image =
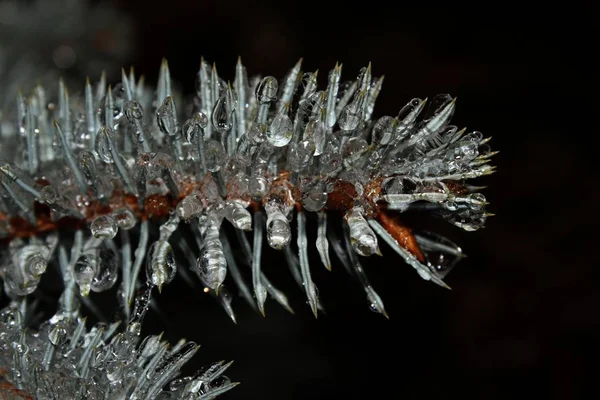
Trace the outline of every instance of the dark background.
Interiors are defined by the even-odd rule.
[[[270,301],[264,321],[238,300],[239,323],[235,327],[211,300],[173,286],[160,299],[172,322],[166,334],[174,339],[182,334],[205,345],[195,360],[236,359],[229,376],[244,383],[226,398],[287,399],[327,398],[360,399],[391,398],[439,399],[446,398],[581,398],[592,393],[594,356],[600,342],[598,310],[597,257],[594,251],[596,179],[592,147],[585,144],[598,128],[587,96],[591,94],[591,69],[585,69],[592,27],[589,7],[529,10],[520,4],[487,3],[478,9],[443,9],[407,8],[391,3],[274,2],[251,5],[244,1],[172,1],[150,8],[145,1],[123,1],[121,5],[135,16],[138,38],[136,66],[155,79],[161,56],[168,58],[173,76],[190,89],[201,57],[216,63],[221,76],[232,79],[238,54],[250,72],[281,77],[302,56],[304,70],[328,72],[338,60],[344,64],[344,75],[353,76],[370,61],[375,75],[387,75],[376,109],[376,115],[394,115],[410,98],[449,93],[459,98],[454,123],[493,136],[492,147],[501,152],[495,157],[498,173],[482,180],[493,214],[486,229],[472,234],[448,228],[449,235],[462,245],[468,256],[448,277],[452,292],[423,281],[386,246],[381,247],[385,257],[365,261],[366,268],[390,315],[391,321],[369,311],[362,291],[336,263],[333,273],[324,271],[315,252],[310,253],[315,278],[328,313],[315,322],[301,292],[287,280],[297,314],[293,317]],[[266,271],[288,270],[281,256],[267,251]]]
[[[172,76],[190,93],[201,56],[216,64],[222,78],[233,79],[236,57],[241,56],[249,74],[283,76],[301,56],[305,72],[319,69],[321,85],[336,61],[344,62],[343,76],[354,77],[370,60],[375,75],[387,75],[377,105],[375,115],[395,115],[410,98],[449,93],[459,98],[453,123],[492,136],[491,146],[501,152],[495,157],[498,173],[480,180],[494,216],[480,232],[468,233],[443,225],[441,229],[462,246],[468,255],[447,278],[451,292],[424,281],[386,246],[382,244],[383,259],[375,256],[363,262],[392,319],[388,320],[368,310],[364,294],[335,259],[333,273],[324,270],[314,249],[308,254],[327,314],[314,319],[301,291],[290,281],[283,257],[273,251],[264,253],[265,270],[283,288],[288,289],[296,315],[290,315],[268,300],[266,320],[251,311],[240,299],[234,302],[239,324],[234,325],[210,297],[175,280],[158,299],[164,315],[148,314],[146,332],[161,332],[173,342],[182,336],[203,344],[190,369],[218,359],[236,360],[228,375],[243,384],[224,397],[228,399],[364,399],[387,398],[420,399],[472,398],[499,399],[528,397],[550,399],[597,398],[593,375],[600,339],[597,239],[597,178],[592,139],[598,134],[597,111],[591,107],[597,93],[591,82],[596,46],[591,44],[594,23],[590,5],[576,4],[527,10],[525,4],[481,3],[481,7],[436,9],[404,7],[394,3],[278,2],[255,4],[243,1],[165,1],[121,0],[113,3],[133,18],[136,46],[130,62],[153,83],[162,57],[168,58]]]

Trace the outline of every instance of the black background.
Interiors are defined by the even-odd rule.
[[[390,320],[369,311],[364,294],[335,261],[333,273],[324,270],[314,249],[308,254],[327,314],[315,320],[301,293],[288,276],[284,258],[273,251],[264,253],[265,270],[290,294],[296,316],[289,315],[272,301],[267,302],[267,318],[255,314],[239,299],[234,303],[239,322],[235,326],[210,297],[176,279],[158,298],[164,317],[151,312],[147,319],[147,332],[161,332],[173,342],[182,336],[203,344],[190,369],[218,359],[235,359],[228,376],[243,384],[224,397],[228,399],[364,399],[387,398],[420,399],[472,398],[499,399],[527,397],[557,399],[596,397],[592,372],[600,340],[597,239],[597,178],[592,139],[598,134],[597,111],[592,107],[596,89],[590,80],[598,45],[592,45],[593,18],[590,5],[572,3],[555,8],[545,5],[529,10],[524,3],[480,2],[480,6],[445,8],[405,7],[394,2],[380,3],[273,2],[256,4],[240,1],[165,1],[121,0],[114,3],[132,17],[137,35],[132,64],[153,83],[162,57],[168,58],[172,76],[186,92],[191,92],[200,57],[216,63],[220,76],[232,80],[237,56],[241,56],[249,73],[282,77],[301,56],[305,72],[319,69],[321,85],[336,61],[344,62],[343,76],[354,77],[361,67],[372,61],[374,75],[387,75],[375,112],[376,116],[393,115],[411,98],[446,93],[459,97],[454,123],[493,137],[490,145],[501,152],[494,158],[499,172],[481,180],[493,214],[486,229],[470,234],[444,225],[442,229],[469,255],[447,278],[451,292],[422,280],[386,246],[382,244],[383,257],[364,260],[366,270],[385,303]]]

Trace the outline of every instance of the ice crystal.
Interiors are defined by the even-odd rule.
[[[415,209],[428,211],[467,231],[482,228],[487,218],[485,197],[468,180],[493,173],[488,163],[493,153],[482,133],[462,130],[450,124],[457,100],[446,93],[429,99],[412,98],[396,116],[374,117],[374,106],[384,79],[373,77],[370,65],[360,70],[356,79],[343,82],[341,64],[330,71],[325,89],[319,89],[316,72],[303,73],[301,59],[281,82],[271,76],[248,79],[244,65],[238,59],[233,83],[222,80],[215,67],[202,60],[197,78],[196,95],[189,101],[173,89],[168,63],[163,60],[156,88],[150,88],[132,71],[122,71],[121,81],[109,86],[104,78],[94,84],[88,79],[81,91],[69,91],[62,80],[55,88],[36,87],[29,96],[17,96],[17,119],[5,125],[0,156],[0,235],[8,244],[0,274],[6,294],[17,304],[36,289],[47,266],[58,261],[66,278],[63,309],[36,334],[23,333],[17,306],[7,309],[3,341],[9,351],[0,365],[13,365],[13,381],[29,390],[52,390],[45,366],[55,362],[74,363],[69,371],[83,381],[76,390],[94,390],[118,379],[113,392],[152,399],[194,350],[193,344],[171,355],[156,337],[144,340],[153,350],[137,350],[137,324],[130,322],[124,333],[110,337],[97,326],[83,333],[81,319],[73,309],[74,289],[84,301],[91,292],[105,291],[117,285],[123,315],[132,322],[140,316],[131,308],[144,266],[147,297],[154,286],[159,291],[179,273],[189,282],[192,271],[235,323],[228,275],[245,301],[264,315],[268,296],[291,312],[287,296],[266,277],[261,263],[264,242],[283,253],[295,280],[305,293],[314,316],[323,308],[311,271],[307,225],[314,216],[317,226],[316,248],[323,266],[331,271],[330,248],[365,292],[370,309],[387,317],[383,302],[371,284],[359,259],[381,253],[379,239],[383,240],[425,279],[447,288],[443,278],[463,256],[460,246],[432,232],[414,231],[401,223],[401,213]],[[199,393],[213,390],[209,379],[202,375],[182,383],[172,396],[184,396],[190,386]],[[252,281],[248,283],[230,249],[235,245],[241,248]],[[70,262],[65,262],[64,244],[80,241]],[[109,367],[116,357],[122,365],[114,379]],[[216,391],[230,387],[228,381],[219,381]],[[64,352],[64,358],[54,358],[49,352]],[[34,374],[24,381],[18,374]],[[88,338],[80,343],[75,334]]]

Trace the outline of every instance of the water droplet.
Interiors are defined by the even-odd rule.
[[[327,131],[324,123],[320,119],[316,118],[312,118],[307,125],[304,132],[304,139],[313,142],[315,147],[314,156],[322,155],[326,145],[326,133]]]
[[[181,130],[182,136],[186,142],[191,143],[195,140],[197,134],[199,129],[198,125],[194,119],[190,118],[191,119],[186,120],[183,125]]]
[[[41,197],[41,201],[45,203],[50,205],[52,204],[56,204],[60,199],[60,197],[56,189],[51,185],[45,185],[40,191]]]
[[[390,116],[382,116],[374,125],[372,129],[372,134],[371,143],[380,146],[384,146],[388,144],[391,140],[396,128],[397,120]]]
[[[196,112],[192,117],[201,129],[205,129],[208,125],[208,120],[207,116],[203,113],[201,112]]]
[[[424,255],[426,264],[442,279],[452,270],[458,261],[464,257],[462,249],[453,242],[441,235],[427,231],[420,231],[415,233],[416,240]]]
[[[102,239],[111,239],[115,237],[118,231],[118,225],[116,220],[110,215],[101,215],[93,220],[90,227],[92,234],[95,238]]]
[[[21,325],[22,317],[18,309],[11,307],[6,307],[0,311],[0,323],[10,326],[17,326]]]
[[[376,302],[373,302],[369,303],[369,309],[374,312],[379,313],[379,308],[377,303]]]
[[[223,387],[231,383],[230,379],[226,376],[219,376],[211,381],[210,384],[211,389],[214,390],[214,389]]]
[[[86,179],[86,183],[94,185],[97,183],[95,181],[97,176],[96,169],[95,159],[93,153],[89,151],[80,151],[77,156],[78,160],[78,164],[82,171]]]
[[[357,196],[362,196],[364,193],[364,186],[363,184],[359,182],[355,182],[354,185],[355,191],[356,189]]]
[[[244,230],[251,230],[252,222],[252,217],[249,211],[239,203],[231,200],[227,202],[225,209],[225,216],[236,228]]]
[[[157,111],[157,122],[160,130],[164,133],[170,136],[173,136],[177,134],[179,129],[174,100],[171,96],[167,96],[161,106]]]
[[[414,125],[417,118],[422,111],[424,105],[424,101],[419,98],[414,98],[400,110],[397,116],[399,123],[396,131],[394,140],[397,141],[402,139],[407,136],[411,129]]]
[[[90,292],[92,281],[96,273],[97,269],[97,264],[96,255],[92,253],[83,253],[77,260],[75,264],[73,272],[75,280],[79,287],[82,296],[87,296]]]
[[[321,172],[326,175],[335,173],[342,168],[343,160],[341,154],[333,151],[334,150],[326,150],[321,156]]]
[[[172,380],[169,384],[169,391],[173,392],[184,388],[187,384],[193,380],[193,377],[189,376],[185,376],[187,377],[184,377]]]
[[[112,129],[111,129],[103,125],[99,130],[96,137],[95,145],[95,149],[98,155],[103,162],[108,163],[113,163],[112,150]]]
[[[263,143],[254,151],[253,167],[255,171],[259,171],[266,170],[267,165],[275,148],[268,141]]]
[[[25,266],[25,272],[29,275],[33,277],[38,277],[42,275],[46,271],[47,265],[46,259],[42,254],[38,252],[27,259],[27,262]]]
[[[359,137],[353,137],[349,139],[344,148],[344,157],[343,162],[346,167],[353,166],[359,167],[361,163],[361,159],[368,147],[368,143],[363,139]]]
[[[12,255],[12,264],[6,269],[5,282],[5,286],[10,293],[20,296],[24,296],[32,293],[37,288],[42,274],[46,271],[47,265],[47,260],[50,255],[50,251],[47,245],[39,244],[31,244],[22,247]]]
[[[143,108],[139,102],[135,100],[132,100],[127,103],[126,109],[125,114],[126,112],[126,116],[130,122],[133,122],[133,120],[141,120],[143,117]]]
[[[172,248],[168,242],[159,240],[153,243],[150,248],[148,253],[146,267],[146,272],[149,284],[161,288],[163,284],[171,282],[175,276],[177,268]]]
[[[205,142],[205,147],[206,165],[208,170],[212,172],[216,172],[220,170],[227,160],[227,156],[222,144],[215,140],[210,139]]]
[[[100,248],[97,252],[97,267],[96,272],[91,283],[91,290],[95,292],[100,292],[105,291],[113,287],[116,282],[118,275],[118,270],[119,258],[117,253],[113,249],[107,248]]]
[[[204,285],[214,290],[218,290],[226,278],[227,270],[226,266],[227,266],[221,243],[218,238],[218,228],[214,225],[209,228],[207,233],[204,238],[205,241],[200,253],[200,257],[197,260],[197,269],[199,277]]]
[[[121,208],[116,210],[111,213],[112,216],[116,222],[119,228],[126,230],[132,229],[136,225],[137,221],[136,217],[131,209],[127,208]]]
[[[125,99],[125,91],[121,83],[118,83],[112,90],[111,94],[112,94],[114,104],[113,111],[113,118],[114,126],[117,126],[124,115],[123,111],[124,107]]]
[[[311,188],[307,191],[303,193],[302,202],[304,208],[309,211],[314,212],[320,211],[324,207],[327,202],[328,194],[324,189],[324,185],[318,184]]]
[[[352,102],[346,105],[340,114],[338,121],[339,128],[344,131],[352,131],[356,129],[359,125],[362,118],[363,109],[362,104],[366,93],[362,92],[354,95]]]
[[[109,381],[110,382],[114,384],[120,383],[123,375],[123,368],[124,370],[123,364],[119,363],[112,363],[107,366],[106,371],[106,376]]]
[[[191,218],[201,213],[204,207],[200,198],[197,194],[192,193],[180,201],[176,207],[177,214],[182,220],[187,221]]]
[[[458,205],[456,202],[452,201],[447,201],[449,202],[444,203],[445,208],[450,211],[455,211],[458,209]]]
[[[437,94],[428,102],[427,106],[422,115],[422,120],[427,120],[433,117],[441,112],[448,103],[452,101],[452,96],[448,94]]]
[[[379,252],[378,242],[375,234],[369,226],[362,214],[362,210],[360,207],[356,207],[346,213],[346,221],[348,225],[351,245],[358,254],[364,256],[369,256],[378,252]]]
[[[267,193],[269,186],[267,179],[261,176],[255,176],[250,178],[248,185],[248,188],[252,197],[257,200],[261,200]]]
[[[298,172],[305,168],[309,165],[315,150],[315,146],[313,142],[305,140],[298,143],[292,143],[289,145],[288,156],[288,162],[290,167],[293,171]]]
[[[277,79],[271,76],[267,76],[263,78],[257,87],[255,93],[259,104],[265,104],[274,102],[277,100],[278,84]]]
[[[62,322],[58,322],[50,331],[48,334],[48,337],[51,343],[55,346],[59,346],[67,342],[68,338],[68,332],[65,326]]]
[[[291,119],[288,114],[290,109],[289,104],[274,118],[267,133],[267,137],[269,141],[273,146],[278,147],[282,147],[287,145],[291,141],[293,134],[293,123]]]
[[[229,106],[225,96],[221,96],[217,101],[213,109],[211,117],[213,127],[219,132],[223,133],[229,131],[232,126],[232,114],[233,110]]]
[[[246,134],[248,138],[254,145],[258,145],[264,142],[267,138],[267,133],[268,129],[266,125],[258,122],[255,122]]]
[[[391,177],[384,180],[382,184],[382,187],[384,194],[400,194],[404,193],[404,177]]]
[[[267,213],[269,216],[267,222],[267,239],[270,246],[279,251],[289,244],[292,238],[291,230],[289,222],[285,216],[281,212],[271,213],[270,212],[269,208],[267,208]]]

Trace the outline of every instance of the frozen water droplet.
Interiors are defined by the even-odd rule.
[[[356,129],[359,125],[362,118],[363,109],[362,104],[366,93],[362,92],[360,93],[356,93],[352,102],[346,105],[340,114],[338,121],[339,128],[344,131],[352,131]]]
[[[282,147],[287,145],[291,141],[293,134],[293,123],[291,119],[288,114],[290,108],[288,104],[273,120],[268,131],[267,136],[268,139],[271,144],[276,147]]]
[[[219,132],[223,133],[229,131],[232,126],[232,115],[233,111],[228,104],[225,96],[221,96],[217,101],[213,109],[211,117],[213,127]]]
[[[223,387],[231,383],[230,379],[226,376],[222,375],[212,380],[210,383],[211,390],[215,390],[215,389]]]
[[[48,337],[51,343],[55,346],[59,346],[67,342],[68,338],[68,332],[65,326],[62,322],[58,322],[50,331],[48,334]]]
[[[139,102],[135,100],[134,100],[127,102],[126,111],[125,111],[127,119],[131,122],[134,120],[139,120],[143,119],[143,108]]]
[[[42,274],[46,271],[47,265],[47,260],[50,254],[50,250],[46,245],[38,244],[31,244],[21,247],[18,251],[12,255],[12,264],[6,269],[5,284],[7,291],[15,295],[24,296],[32,293],[37,288]]]
[[[79,287],[82,296],[87,296],[90,292],[92,281],[97,271],[97,263],[96,254],[92,253],[83,253],[77,260],[75,264],[73,272],[75,280]]]
[[[117,254],[113,249],[107,248],[100,248],[97,252],[96,256],[97,260],[97,269],[91,284],[91,290],[95,292],[101,292],[109,289],[113,287],[118,277],[118,264],[119,258]]]
[[[182,220],[187,221],[191,218],[200,214],[204,208],[202,202],[200,198],[197,194],[192,193],[180,201],[176,207],[176,213]]]
[[[159,240],[153,243],[150,248],[148,253],[146,267],[146,271],[148,283],[159,288],[159,291],[163,284],[171,282],[175,276],[177,268],[172,248],[170,244],[166,241]]]
[[[21,325],[22,319],[21,313],[16,308],[10,307],[6,307],[0,311],[0,323],[2,323],[9,326],[9,327]]]
[[[356,207],[346,213],[346,221],[348,225],[351,244],[355,251],[360,255],[365,256],[369,256],[378,252],[379,252],[378,242],[375,234],[369,226],[362,214],[362,208]]]
[[[185,377],[184,377],[172,380],[169,384],[169,391],[173,392],[184,388],[187,384],[193,380],[193,377],[189,376]]]
[[[126,230],[132,229],[136,225],[137,221],[136,217],[131,209],[127,208],[121,208],[116,210],[111,213],[112,216],[116,222],[119,228]]]
[[[268,141],[263,143],[256,149],[254,153],[253,166],[254,171],[261,171],[266,170],[269,161],[274,150],[273,146]]]
[[[305,140],[298,143],[292,143],[289,145],[288,156],[288,162],[290,167],[293,171],[298,172],[305,168],[309,165],[315,150],[315,146],[313,142]]]
[[[382,189],[385,194],[400,194],[404,193],[404,177],[392,177],[384,180],[382,184]]]
[[[193,143],[198,133],[199,128],[193,117],[184,122],[181,133],[185,141],[189,143]]]
[[[263,143],[267,138],[267,133],[268,129],[266,125],[255,121],[250,129],[246,134],[248,138],[253,144],[257,145]]]
[[[175,136],[178,132],[178,124],[174,100],[171,96],[167,96],[161,106],[157,111],[157,122],[160,130],[164,133],[170,136]]]
[[[226,153],[221,143],[215,140],[210,139],[205,142],[205,149],[206,161],[207,169],[212,172],[216,172],[220,170],[227,160]]]
[[[251,230],[252,222],[252,217],[249,211],[238,202],[229,200],[226,204],[225,209],[225,216],[229,222],[237,228],[243,230]]]
[[[261,200],[267,193],[269,188],[269,184],[267,179],[262,176],[255,176],[250,178],[248,188],[252,197],[257,200]]]
[[[304,139],[313,143],[315,147],[314,156],[317,156],[322,154],[325,148],[326,142],[326,128],[324,123],[320,119],[316,118],[312,118],[307,125],[304,132]]]
[[[274,102],[277,100],[278,84],[277,79],[271,76],[266,76],[268,77],[263,78],[257,87],[255,93],[259,104],[265,104]]]
[[[108,163],[113,163],[112,150],[112,130],[106,126],[102,126],[99,130],[96,137],[95,145],[95,149],[98,155],[103,162]]]
[[[264,207],[267,213],[267,239],[270,246],[279,251],[289,244],[292,238],[290,223],[280,210],[278,205],[268,204]]]
[[[176,208],[176,213],[182,220],[187,221],[191,218],[195,216],[200,214],[204,208],[201,200],[197,194],[192,193],[181,200],[178,204]]]
[[[302,202],[303,207],[308,211],[315,212],[320,211],[324,207],[327,202],[328,197],[327,193],[324,189],[323,185],[318,184],[311,188],[307,191],[303,193]]]
[[[369,309],[374,312],[379,313],[379,308],[377,304],[378,303],[372,302],[370,303],[369,304]]]
[[[326,175],[335,173],[342,168],[343,160],[342,156],[340,153],[332,151],[325,151],[321,156],[321,172]]]
[[[455,211],[458,209],[458,205],[456,202],[452,201],[447,201],[449,202],[444,203],[445,208],[450,211]]]
[[[343,161],[345,166],[348,167],[352,166],[359,167],[363,164],[361,159],[368,147],[368,143],[363,139],[359,137],[353,137],[348,140],[344,149],[344,157]]]
[[[54,186],[50,185],[46,185],[40,190],[41,198],[42,202],[43,202],[50,205],[51,204],[55,204],[60,201],[60,197]]]
[[[101,215],[93,220],[90,227],[92,234],[95,238],[102,239],[111,239],[115,237],[118,231],[118,225],[116,220],[110,215]]]
[[[372,134],[371,143],[375,145],[381,146],[385,146],[390,142],[396,128],[397,123],[396,119],[390,116],[383,116],[375,123],[372,129]]]
[[[202,112],[198,112],[194,114],[192,118],[198,125],[201,129],[205,129],[208,125],[208,120],[207,116],[203,113]]]
[[[118,83],[112,90],[111,94],[112,94],[114,104],[113,111],[113,121],[115,125],[118,125],[123,116],[123,112],[125,100],[125,92],[123,87],[121,83]]]
[[[78,160],[78,164],[82,171],[88,184],[96,185],[95,179],[97,178],[95,159],[93,153],[89,151],[81,151],[77,156]]]
[[[50,250],[47,245],[39,244],[31,244],[23,247],[13,256],[13,263],[18,264],[21,269],[28,275],[31,277],[39,277],[46,271],[47,265],[46,261],[50,255]]]
[[[401,109],[397,117],[398,120],[402,122],[404,121],[404,119],[412,113],[422,104],[423,100],[419,98],[413,98]]]
[[[449,103],[453,100],[452,96],[448,94],[437,94],[428,102],[427,106],[422,115],[423,120],[429,119],[440,113],[445,107]]]
[[[458,261],[464,257],[462,249],[450,240],[438,234],[427,231],[421,231],[415,234],[416,240],[424,255],[426,264],[437,273],[438,276],[443,279],[454,267]]]
[[[222,244],[219,239],[219,228],[215,223],[209,223],[203,236],[204,242],[200,252],[200,256],[197,260],[197,272],[203,284],[216,291],[222,284],[226,278],[227,270],[227,265],[223,251]]]
[[[362,196],[364,193],[364,186],[363,184],[359,182],[355,182],[354,185],[355,189],[357,193],[357,196]]]

